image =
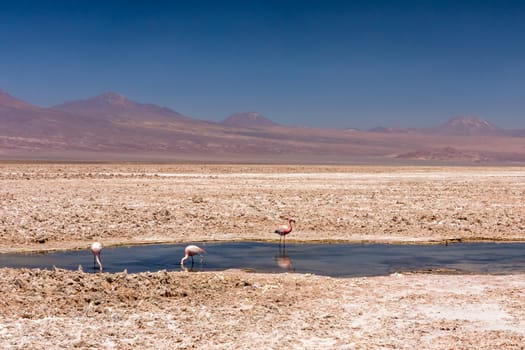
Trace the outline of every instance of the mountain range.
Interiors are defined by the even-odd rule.
[[[191,161],[347,163],[360,162],[382,163],[411,162],[466,163],[525,163],[525,130],[503,130],[488,121],[475,117],[458,117],[431,128],[397,128],[379,127],[369,130],[322,128],[280,125],[256,112],[236,113],[217,123],[189,117],[168,108],[134,101],[111,91],[88,99],[72,101],[46,108],[33,105],[0,90],[0,159],[82,160]]]

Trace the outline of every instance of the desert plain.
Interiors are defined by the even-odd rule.
[[[355,166],[199,164],[87,163],[0,162],[0,253],[70,249],[85,249],[96,239],[106,246],[166,242],[267,241],[278,242],[274,230],[292,216],[298,223],[286,241],[303,242],[372,242],[426,244],[471,241],[525,241],[525,167],[449,166]],[[99,349],[415,349],[525,349],[525,253],[522,273],[500,275],[446,274],[415,272],[376,277],[336,278],[298,273],[254,273],[240,269],[215,272],[186,272],[175,266],[167,266],[165,270],[142,273],[90,273],[81,271],[0,268],[0,347],[8,349],[57,349],[66,348]]]

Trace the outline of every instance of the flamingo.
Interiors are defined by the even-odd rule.
[[[95,242],[91,244],[90,249],[93,254],[94,258],[94,269],[95,267],[95,262],[98,263],[99,267],[99,271],[102,271],[103,269],[102,264],[100,258],[100,256],[102,249],[103,248],[101,243],[99,242]]]
[[[189,245],[185,248],[184,253],[185,251],[185,256],[182,258],[180,262],[181,266],[183,266],[186,259],[187,260],[190,256],[192,260],[192,267],[193,265],[193,256],[196,255],[201,255],[206,253],[206,251],[202,248],[199,247],[195,245]]]
[[[285,237],[285,236],[291,232],[292,232],[293,228],[292,223],[293,223],[297,222],[293,219],[289,218],[288,221],[288,226],[283,226],[275,230],[274,232],[280,235],[280,240],[282,239],[284,243]]]

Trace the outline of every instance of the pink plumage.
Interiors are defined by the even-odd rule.
[[[280,235],[282,239],[284,239],[286,235],[292,232],[293,228],[292,223],[296,223],[294,219],[288,219],[288,226],[284,226],[277,229],[274,232]]]
[[[99,271],[101,271],[103,270],[102,263],[101,264],[100,256],[102,249],[103,248],[101,243],[99,242],[95,242],[91,244],[90,249],[90,250],[94,256],[94,259],[99,266]]]
[[[190,256],[192,259],[192,263],[193,261],[193,256],[196,255],[201,255],[206,253],[206,251],[202,248],[199,247],[195,245],[189,245],[185,248],[184,253],[185,251],[185,256],[181,259],[180,264],[183,265],[186,259],[187,260]]]

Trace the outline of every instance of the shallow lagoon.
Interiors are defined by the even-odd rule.
[[[397,272],[466,273],[483,273],[496,274],[525,272],[525,243],[458,243],[446,245],[352,244],[287,244],[284,249],[277,243],[244,242],[198,244],[208,251],[203,260],[196,255],[192,266],[191,257],[184,266],[193,271],[209,271],[231,269],[242,269],[257,272],[279,272],[292,271],[338,277],[369,276],[386,275]],[[126,270],[130,273],[163,270],[181,270],[180,262],[186,244],[157,244],[151,245],[107,247],[102,251],[102,260],[105,272],[119,272]],[[39,253],[0,254],[0,266],[5,267],[50,269],[54,267],[75,270],[81,265],[85,271],[94,271],[92,254],[88,249],[82,250]]]
[[[243,269],[256,272],[275,272],[292,271],[338,277],[369,276],[386,275],[397,272],[470,273],[487,273],[492,274],[525,272],[525,243],[457,243],[447,245],[353,244],[286,244],[285,248],[276,243],[245,242],[199,244],[208,251],[204,258],[196,256],[192,265],[191,257],[184,266],[193,271],[210,271],[230,269]],[[105,272],[119,272],[126,269],[130,273],[147,271],[168,270],[181,270],[179,262],[184,253],[185,244],[156,244],[150,245],[107,247],[102,251],[102,260]],[[0,254],[0,266],[50,269],[54,267],[76,270],[80,264],[85,271],[93,271],[93,255],[87,250],[82,250],[39,253]]]

